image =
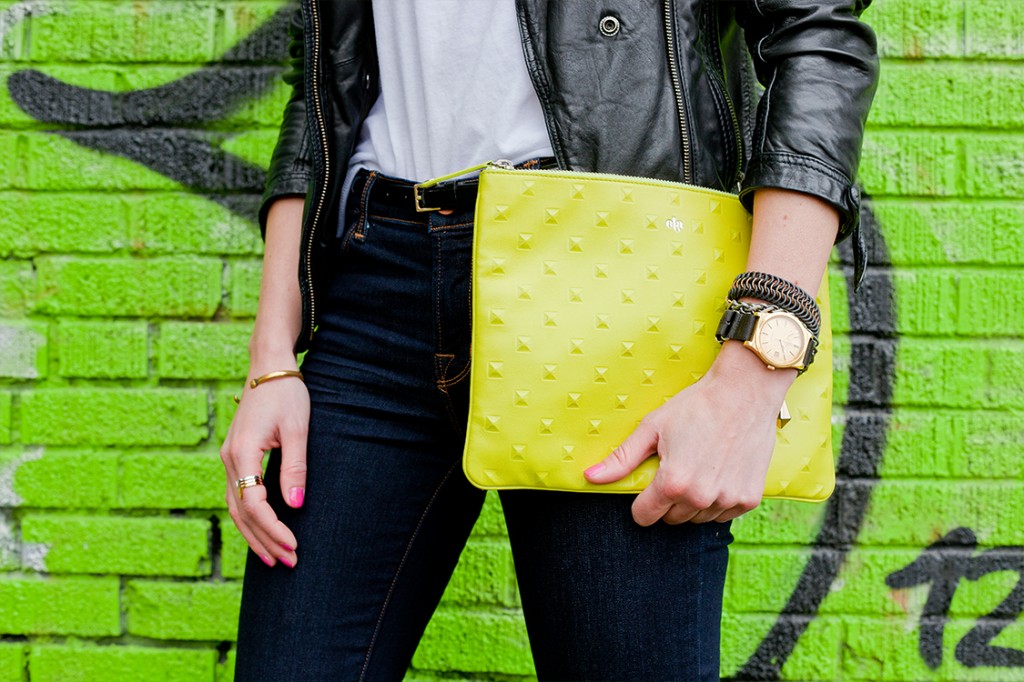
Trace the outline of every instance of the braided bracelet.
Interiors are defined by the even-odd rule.
[[[740,274],[734,280],[727,297],[734,300],[744,297],[751,297],[763,300],[793,314],[804,324],[814,337],[818,336],[821,324],[820,311],[813,297],[796,284],[769,273],[748,271]]]

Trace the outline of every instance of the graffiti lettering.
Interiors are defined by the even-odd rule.
[[[930,585],[927,598],[920,617],[919,651],[925,663],[934,670],[941,664],[943,656],[943,633],[955,592],[962,579],[976,581],[988,574],[1003,571],[1016,572],[1020,577],[1008,596],[989,613],[979,618],[976,624],[958,643],[955,650],[956,661],[967,667],[985,666],[1024,667],[1024,651],[990,644],[1006,626],[1014,622],[1024,610],[1024,546],[999,546],[974,555],[977,544],[975,534],[968,528],[956,528],[923,550],[920,556],[906,567],[890,574],[885,583],[893,589],[910,588],[922,585]]]

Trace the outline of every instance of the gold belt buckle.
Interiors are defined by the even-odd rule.
[[[421,192],[421,188],[422,184],[428,184],[426,183],[418,183],[413,185],[414,195],[414,204],[416,212],[427,212],[439,210],[442,208],[440,207],[426,207],[422,205],[423,199]]]

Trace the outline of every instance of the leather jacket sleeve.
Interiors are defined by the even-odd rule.
[[[261,233],[265,238],[267,212],[272,201],[285,196],[305,196],[312,178],[313,169],[307,127],[304,85],[304,65],[303,20],[300,10],[297,6],[289,24],[288,67],[284,75],[284,81],[292,87],[292,93],[285,109],[277,143],[273,153],[258,216]]]
[[[858,225],[860,197],[854,182],[859,161],[866,118],[876,87],[879,69],[874,32],[857,18],[871,0],[749,0],[737,5],[736,18],[744,30],[758,79],[765,88],[758,106],[751,153],[739,196],[750,209],[755,189],[766,187],[789,189],[808,193],[828,201],[841,212],[838,242],[853,233]]]

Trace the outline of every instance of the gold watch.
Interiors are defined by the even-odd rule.
[[[730,339],[741,341],[749,348],[771,369],[796,368],[800,374],[807,369],[813,360],[817,347],[817,340],[796,315],[775,306],[731,301],[722,317],[715,337],[721,342]]]

